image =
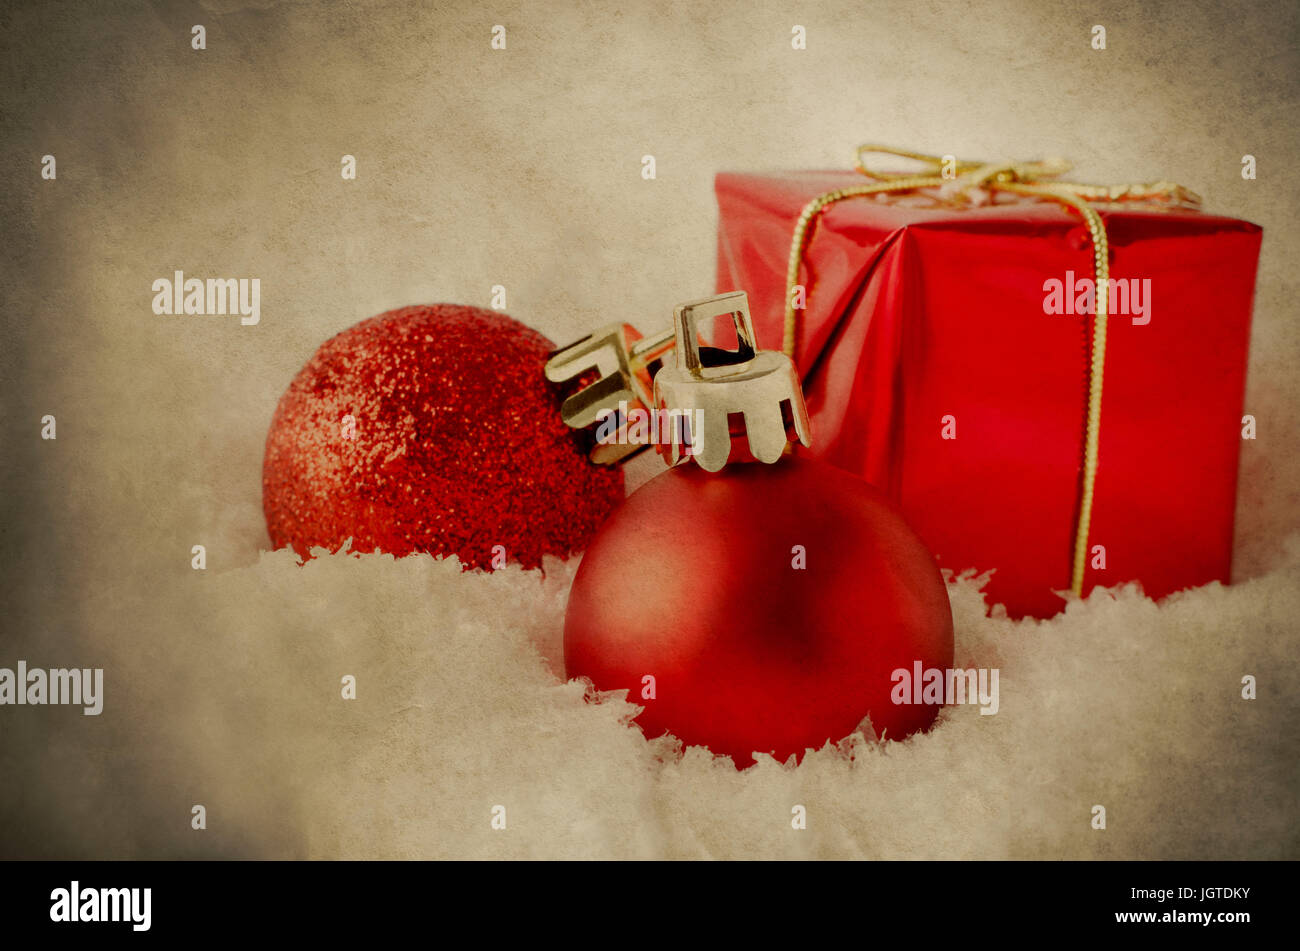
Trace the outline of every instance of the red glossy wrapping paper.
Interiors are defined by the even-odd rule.
[[[1069,586],[1082,477],[1092,316],[1045,314],[1046,280],[1092,277],[1092,250],[1081,218],[1061,206],[1010,195],[978,207],[956,208],[924,193],[844,200],[827,208],[816,222],[804,259],[808,306],[800,315],[795,354],[813,421],[813,455],[864,477],[893,498],[944,569],[994,571],[986,591],[1014,617],[1055,615]],[[1184,209],[1101,205],[1111,247],[1111,279],[1150,280],[1149,324],[1114,312],[1109,319],[1097,474],[1084,590],[1136,580],[1152,598],[1229,576],[1252,298],[1262,229],[1248,222]],[[853,172],[718,174],[715,185],[720,209],[718,290],[747,290],[760,347],[781,348],[786,270],[794,224],[804,204],[823,192],[864,182]],[[945,416],[955,417],[956,439],[941,438]],[[1094,546],[1104,546],[1105,569],[1095,567]]]

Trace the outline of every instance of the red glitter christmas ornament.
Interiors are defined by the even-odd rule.
[[[635,720],[650,737],[668,733],[749,766],[754,752],[772,753],[781,761],[851,734],[868,715],[877,734],[900,739],[933,723],[943,698],[898,689],[896,671],[947,670],[953,665],[953,628],[947,592],[933,557],[884,495],[856,476],[814,461],[782,455],[791,437],[807,443],[807,415],[794,366],[782,353],[755,351],[744,294],[735,293],[677,308],[677,368],[660,370],[653,383],[658,410],[689,409],[691,445],[675,437],[666,454],[683,461],[637,490],[601,529],[587,550],[571,591],[565,622],[564,653],[568,677],[587,676],[599,690],[628,689],[628,700],[644,708]],[[692,310],[737,314],[738,352],[697,347]]]
[[[291,546],[305,558],[315,546],[336,551],[351,537],[353,551],[380,551],[402,556],[417,552],[458,556],[465,567],[497,567],[509,561],[538,568],[544,555],[566,556],[584,548],[597,527],[623,497],[621,470],[591,464],[582,435],[565,426],[559,417],[560,394],[544,380],[542,369],[553,344],[539,333],[498,312],[466,306],[443,304],[401,308],[364,321],[325,342],[293,381],[279,403],[268,434],[263,467],[263,507],[273,547]]]

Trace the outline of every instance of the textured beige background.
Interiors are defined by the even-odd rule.
[[[4,248],[0,426],[3,556],[1,662],[106,667],[106,714],[94,720],[59,708],[0,708],[0,854],[42,856],[964,856],[1299,857],[1296,638],[1300,549],[1286,543],[1300,525],[1296,184],[1299,7],[1292,3],[799,3],[568,4],[160,2],[6,5],[0,15]],[[773,763],[741,776],[694,753],[678,763],[620,724],[622,703],[591,705],[551,675],[569,569],[468,579],[428,559],[325,559],[299,571],[286,556],[261,556],[260,467],[264,433],[279,394],[320,341],[368,315],[411,302],[487,303],[491,285],[506,285],[510,312],[560,341],[615,315],[647,327],[666,320],[673,304],[713,289],[716,170],[846,166],[852,145],[868,140],[972,157],[1071,156],[1083,181],[1179,180],[1203,194],[1209,208],[1265,227],[1247,404],[1261,433],[1243,452],[1237,556],[1239,587],[1195,592],[1160,610],[1130,591],[1115,602],[1101,596],[1045,626],[983,620],[971,585],[956,588],[960,661],[1003,666],[1003,713],[987,719],[956,710],[932,735],[847,757],[827,750],[791,772]],[[189,275],[260,277],[263,320],[154,317],[149,284],[180,267]],[[336,699],[340,673],[358,674],[362,699],[349,707]],[[810,830],[800,839],[787,827],[792,801],[810,805]],[[1110,804],[1111,829],[1092,834],[1085,820],[1094,801]],[[1255,704],[1232,699],[1238,677],[1264,675]],[[487,832],[487,809],[509,803],[510,834]],[[193,802],[209,806],[210,830],[188,830]],[[57,442],[37,438],[42,414],[58,415]],[[193,543],[208,546],[209,571],[189,570]],[[1258,156],[1259,181],[1240,179],[1242,154]],[[494,23],[508,27],[508,51],[488,49]],[[357,181],[339,179],[342,154],[358,156]],[[38,177],[44,153],[58,157],[58,181]],[[808,50],[790,50],[792,24],[808,27]],[[1108,27],[1108,50],[1089,48],[1093,23]],[[193,23],[207,26],[207,51],[189,48]],[[658,181],[639,178],[644,153],[657,156]]]

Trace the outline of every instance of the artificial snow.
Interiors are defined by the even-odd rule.
[[[645,736],[631,723],[636,706],[561,678],[563,605],[578,559],[530,572],[462,573],[455,560],[325,553],[301,567],[292,552],[261,552],[253,563],[143,596],[102,588],[89,596],[91,611],[133,617],[141,628],[107,663],[103,733],[90,741],[77,723],[30,740],[48,743],[47,768],[81,779],[74,790],[53,794],[68,835],[54,855],[120,857],[493,858],[1294,858],[1300,855],[1296,718],[1300,711],[1295,618],[1300,614],[1300,539],[1293,539],[1271,572],[1232,587],[1212,585],[1153,603],[1133,587],[1096,592],[1048,622],[987,617],[978,577],[950,582],[959,667],[996,667],[1001,671],[1000,710],[984,717],[974,705],[946,708],[933,730],[900,743],[858,734],[808,754],[798,767],[764,758],[745,772],[703,750]],[[207,829],[190,827],[192,805],[205,806]],[[1257,677],[1258,699],[1241,698],[1245,675]],[[794,806],[806,807],[807,828],[791,828]],[[343,676],[356,679],[356,700],[342,699]],[[1092,828],[1097,805],[1105,807],[1106,829]],[[504,807],[504,830],[491,826],[495,807]]]

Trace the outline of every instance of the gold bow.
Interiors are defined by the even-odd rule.
[[[783,350],[793,359],[797,327],[794,291],[797,286],[813,222],[827,207],[844,199],[938,187],[941,196],[958,203],[973,204],[988,200],[999,190],[1056,202],[1076,211],[1085,221],[1093,248],[1095,301],[1083,472],[1071,584],[1074,594],[1082,595],[1097,466],[1108,310],[1108,239],[1103,220],[1089,202],[1161,201],[1184,206],[1199,206],[1200,197],[1175,183],[1163,181],[1147,184],[1093,185],[1061,181],[1057,178],[1073,166],[1063,159],[1000,163],[960,160],[875,145],[861,145],[855,152],[855,168],[874,183],[827,191],[803,207],[795,227],[787,270]],[[863,157],[874,152],[916,160],[929,167],[924,173],[895,173],[869,169]]]

